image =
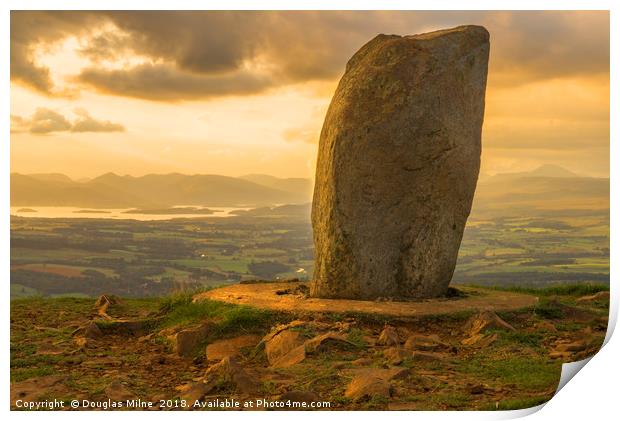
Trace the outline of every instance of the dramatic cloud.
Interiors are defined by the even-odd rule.
[[[71,128],[71,132],[121,132],[125,130],[123,125],[105,120],[97,120],[91,117],[85,109],[78,108],[73,111],[79,117],[74,122]]]
[[[82,44],[78,51],[92,64],[78,71],[72,81],[79,86],[115,95],[162,101],[193,100],[217,96],[254,94],[269,88],[315,80],[335,80],[342,72],[347,59],[363,44],[379,33],[411,34],[461,24],[483,24],[490,30],[492,43],[490,82],[498,86],[513,86],[539,80],[597,74],[607,75],[609,71],[609,14],[605,12],[315,12],[144,11],[128,12],[11,12],[11,80],[48,95],[58,95],[64,92],[53,84],[49,69],[37,62],[35,52],[71,36],[78,37]],[[140,57],[141,63],[130,62],[135,57]]]
[[[211,75],[187,72],[166,64],[159,65],[143,64],[127,70],[106,70],[94,67],[85,69],[76,79],[79,83],[90,86],[99,92],[152,100],[169,101],[198,99],[224,95],[232,93],[239,94],[247,94],[258,93],[273,83],[268,79],[244,70],[228,73]]]
[[[72,123],[60,113],[40,106],[30,118],[24,118],[20,116],[11,115],[11,133],[29,132],[33,134],[48,134],[56,132],[117,132],[125,130],[124,126],[108,121],[102,121],[92,118],[86,110],[79,108],[73,111],[79,117]]]

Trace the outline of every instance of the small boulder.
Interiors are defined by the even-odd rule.
[[[305,360],[306,358],[305,346],[303,344],[294,348],[288,352],[284,355],[275,360],[271,365],[271,367],[276,368],[283,368],[290,367],[299,363]]]
[[[214,387],[211,385],[207,385],[202,381],[198,381],[176,388],[181,392],[179,398],[187,401],[191,406],[195,402],[200,400]]]
[[[281,358],[294,349],[303,346],[303,339],[300,332],[288,329],[279,332],[275,335],[270,334],[267,340],[263,339],[265,346],[265,352],[270,365],[274,364]]]
[[[88,338],[84,337],[78,336],[74,338],[74,342],[80,350],[81,349],[88,348],[92,346],[92,343]]]
[[[219,340],[207,345],[206,352],[206,359],[212,361],[218,361],[230,356],[238,356],[240,352],[243,348],[248,348],[256,346],[260,342],[260,337],[255,335],[243,335],[234,338]]]
[[[106,319],[110,319],[113,318],[106,313],[110,307],[110,306],[122,304],[122,300],[118,297],[114,295],[106,295],[104,294],[99,297],[95,303],[94,308],[97,315]]]
[[[353,378],[353,379],[345,391],[345,397],[357,402],[378,397],[390,398],[391,392],[391,386],[388,380],[372,373],[362,373]]]
[[[446,350],[450,348],[450,346],[441,340],[438,335],[411,335],[405,343],[404,348],[411,350],[429,351]]]
[[[173,337],[174,349],[177,355],[184,357],[190,356],[195,352],[198,345],[206,339],[210,330],[210,323],[204,323],[199,326],[178,331]]]
[[[493,333],[487,334],[479,333],[464,339],[460,342],[466,346],[474,346],[478,348],[485,348],[489,346],[496,341],[498,337],[497,333]]]
[[[137,396],[123,384],[119,381],[115,379],[105,390],[105,394],[110,400],[120,402],[128,400],[132,400],[137,398]]]
[[[472,317],[466,322],[462,329],[466,336],[467,337],[472,337],[478,334],[486,332],[491,329],[508,330],[506,331],[516,332],[515,328],[503,320],[492,311],[483,311]]]
[[[556,351],[563,352],[579,352],[585,350],[588,346],[589,345],[585,342],[581,341],[574,341],[576,342],[568,343],[563,343],[556,346]]]
[[[400,343],[400,339],[397,331],[394,327],[390,326],[385,326],[380,334],[378,339],[375,345],[388,346],[398,346]]]
[[[226,357],[220,362],[209,368],[206,372],[204,378],[204,382],[207,386],[207,390],[211,390],[223,382],[230,384],[238,391],[247,395],[254,395],[260,390],[260,386],[258,382],[247,374],[234,357]]]
[[[397,365],[401,364],[406,358],[412,357],[413,353],[409,350],[407,350],[402,348],[392,347],[383,351],[383,355],[387,360],[390,364]]]

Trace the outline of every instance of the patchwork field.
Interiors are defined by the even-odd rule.
[[[11,283],[20,287],[12,289],[13,297],[35,294],[46,296],[57,294],[75,294],[93,296],[109,293],[135,297],[161,295],[183,289],[230,284],[244,280],[297,278],[308,279],[312,276],[313,262],[312,235],[307,206],[287,206],[279,208],[242,212],[237,216],[226,218],[175,219],[163,221],[146,221],[103,219],[56,219],[11,217]],[[526,211],[503,212],[501,218],[488,213],[474,212],[468,221],[453,279],[454,284],[502,286],[541,287],[571,283],[609,283],[609,209],[539,211],[530,209]]]

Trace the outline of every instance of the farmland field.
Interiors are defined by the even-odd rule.
[[[138,297],[163,295],[179,289],[222,285],[251,279],[306,278],[312,277],[313,257],[312,233],[307,205],[272,212],[266,211],[244,213],[227,218],[174,219],[159,221],[71,218],[67,219],[11,217],[11,297],[70,294],[77,296],[91,296],[107,293]],[[474,212],[468,221],[452,283],[472,285],[542,287],[570,283],[609,283],[609,213],[607,209],[579,210],[504,212],[502,216]]]

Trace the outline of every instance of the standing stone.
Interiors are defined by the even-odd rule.
[[[364,46],[350,59],[327,112],[320,139],[312,214],[315,249],[315,266],[311,294],[315,297],[360,299],[437,297],[445,294],[453,274],[466,220],[470,212],[480,166],[481,138],[489,49],[489,33],[481,26],[462,26],[456,28],[411,36],[379,35]]]

